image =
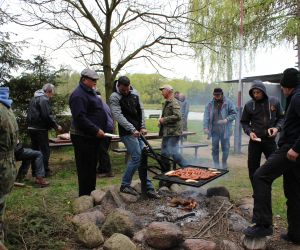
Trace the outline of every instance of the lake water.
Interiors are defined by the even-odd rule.
[[[188,120],[203,120],[203,113],[201,112],[189,112],[188,116]],[[157,114],[161,115],[161,110],[145,110],[145,117],[148,118],[149,118],[150,113],[151,114]]]

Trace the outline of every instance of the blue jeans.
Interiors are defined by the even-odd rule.
[[[138,170],[140,180],[141,180],[142,191],[146,191],[142,189],[154,189],[152,183],[147,176],[147,166],[144,166],[143,162],[144,163],[146,155],[142,154],[142,151],[144,147],[144,144],[140,138],[137,138],[131,135],[127,135],[125,136],[121,136],[121,139],[125,146],[127,150],[127,152],[130,156],[130,159],[127,164],[127,167],[123,176],[122,181],[122,185],[129,186],[131,185],[132,180],[134,173]]]
[[[16,158],[17,161],[22,161],[22,163],[19,169],[18,176],[20,172],[20,174],[25,176],[27,173],[30,166],[30,163],[33,162],[34,166],[33,168],[35,172],[34,174],[38,177],[43,177],[45,176],[45,172],[43,160],[44,159],[42,154],[41,152],[36,150],[32,150],[31,148],[24,148],[22,154],[18,155]]]
[[[227,169],[227,161],[229,153],[230,145],[230,138],[224,138],[224,134],[212,133],[212,154],[214,165],[216,168]],[[222,157],[222,166],[220,165],[219,160],[219,144],[221,141]]]
[[[161,148],[161,152],[162,156],[165,156],[162,159],[166,168],[167,169],[163,169],[163,172],[166,172],[170,170],[170,162],[165,158],[169,158],[172,157],[175,162],[176,163],[181,167],[185,167],[189,165],[189,163],[183,158],[179,152],[179,141],[180,137],[178,136],[169,136],[167,137],[163,137],[162,142]]]

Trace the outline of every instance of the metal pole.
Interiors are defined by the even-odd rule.
[[[239,47],[239,75],[238,94],[237,107],[238,111],[237,114],[237,118],[235,122],[234,146],[234,153],[241,153],[241,139],[242,131],[240,121],[242,110],[242,95],[243,91],[242,74],[243,53],[243,25],[244,13],[243,8],[244,10],[244,4],[243,0],[240,0],[240,26]]]

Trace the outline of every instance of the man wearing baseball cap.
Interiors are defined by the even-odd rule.
[[[208,134],[208,139],[212,137],[212,156],[215,168],[227,169],[227,160],[229,155],[230,143],[230,137],[232,133],[232,122],[236,119],[237,111],[235,106],[233,102],[228,98],[223,95],[223,90],[220,88],[215,88],[213,92],[213,96],[212,100],[207,103],[205,107],[204,117],[203,121],[203,125],[204,133]],[[222,156],[222,165],[220,165],[219,160],[219,145],[221,142]]]
[[[73,119],[70,130],[71,138],[74,147],[74,151],[77,170],[79,189],[79,196],[88,195],[96,188],[96,169],[98,158],[100,144],[100,140],[104,138],[104,132],[106,132],[107,124],[107,116],[103,107],[102,100],[97,95],[94,89],[95,89],[96,83],[99,78],[98,74],[94,70],[86,68],[82,71],[80,80],[78,85],[71,95],[69,100],[69,104]]]
[[[282,88],[283,93],[287,98],[285,113],[285,119],[278,143],[279,148],[275,151],[261,167],[255,172],[253,181],[254,199],[253,220],[256,224],[244,230],[244,234],[249,237],[261,237],[273,234],[272,222],[271,191],[273,181],[283,174],[284,186],[284,192],[287,199],[287,218],[288,226],[287,233],[280,235],[282,239],[289,241],[295,244],[300,245],[300,169],[299,152],[300,154],[300,74],[298,70],[293,68],[289,68],[284,71],[280,84]]]
[[[173,88],[171,85],[164,85],[159,88],[163,97],[164,97],[165,101],[162,112],[162,116],[159,120],[159,135],[162,136],[161,153],[163,157],[164,165],[164,169],[162,169],[163,173],[169,171],[171,167],[168,158],[172,157],[175,162],[181,167],[185,167],[189,165],[187,161],[183,158],[179,152],[179,141],[182,134],[182,115],[180,109],[180,105],[174,97]],[[159,185],[165,185],[162,181]]]

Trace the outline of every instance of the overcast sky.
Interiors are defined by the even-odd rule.
[[[56,31],[43,30],[37,31],[14,24],[10,24],[4,26],[1,30],[13,32],[17,35],[12,37],[12,39],[20,41],[25,39],[28,43],[28,47],[24,48],[22,57],[25,59],[31,59],[36,55],[45,55],[49,58],[51,58],[51,63],[55,66],[64,65],[68,66],[72,69],[80,72],[85,67],[84,63],[74,59],[74,54],[72,50],[66,48],[58,50],[52,50],[62,41],[64,41],[64,33]],[[267,74],[280,73],[287,67],[294,67],[296,63],[296,51],[291,47],[282,47],[273,49],[272,51],[260,50],[255,57],[255,67],[251,67],[250,65],[243,64],[243,70],[242,77]],[[200,79],[200,76],[197,63],[194,59],[186,60],[175,58],[161,63],[169,66],[167,67],[173,70],[167,71],[161,69],[159,73],[170,78],[181,78],[186,77],[190,79]],[[131,73],[157,73],[149,64],[147,65],[144,61],[135,61],[129,64],[120,74]]]

